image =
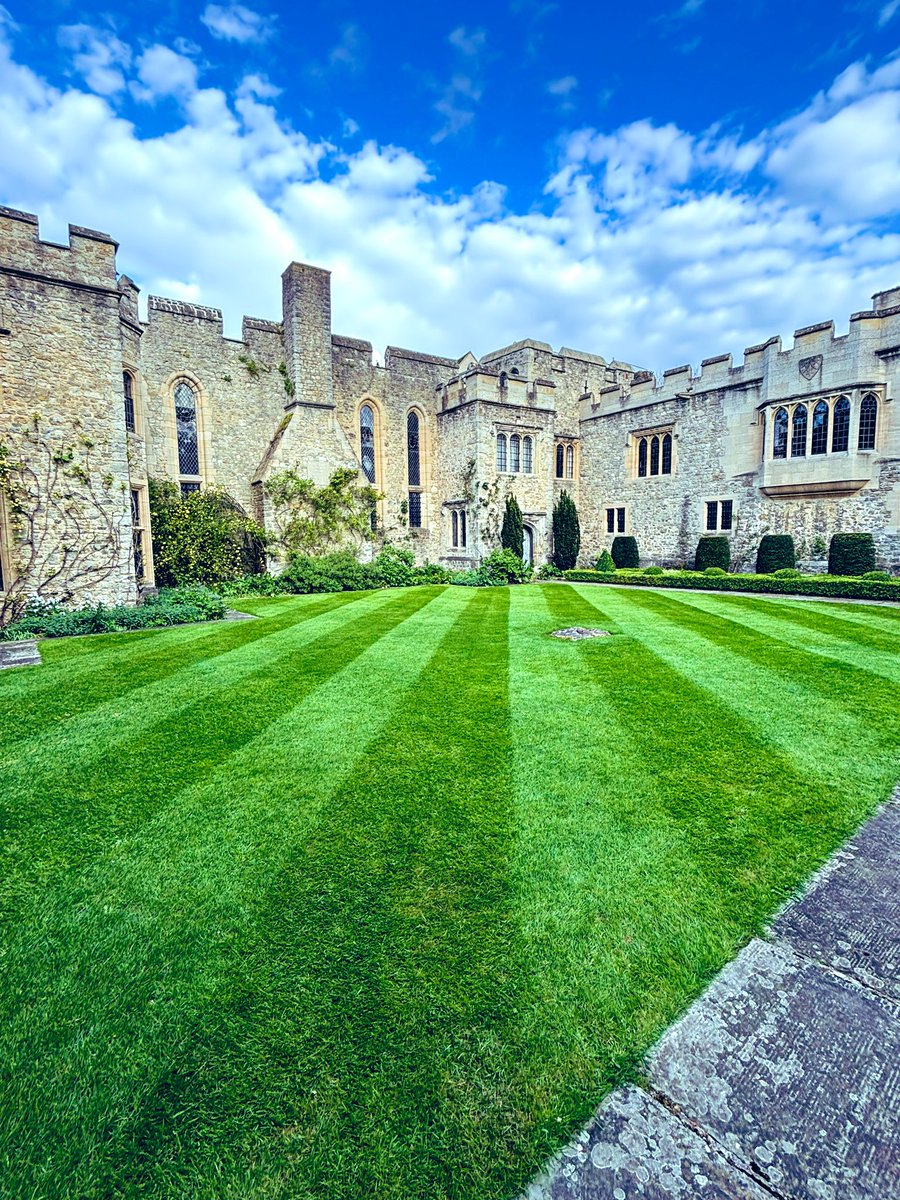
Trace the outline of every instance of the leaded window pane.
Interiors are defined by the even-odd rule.
[[[422,508],[421,497],[421,493],[417,492],[410,492],[408,505],[409,523],[411,528],[417,528],[421,527]]]
[[[721,503],[721,517],[720,526],[721,530],[731,530],[733,523],[733,500],[723,500]]]
[[[451,517],[452,529],[452,547],[458,547],[459,543],[459,520],[458,513],[454,510]]]
[[[532,473],[533,453],[533,442],[531,437],[525,436],[522,441],[522,472],[528,474]]]
[[[840,452],[847,451],[849,446],[850,412],[850,400],[846,397],[840,397],[834,406],[832,424],[832,442],[831,446],[832,452]]]
[[[877,401],[874,395],[868,394],[863,398],[860,408],[860,415],[858,445],[859,450],[875,449],[877,414]]]
[[[774,416],[773,435],[773,458],[782,459],[787,457],[788,433],[788,414],[786,408],[779,408]]]
[[[375,423],[374,411],[370,405],[363,405],[360,411],[360,454],[363,473],[370,484],[374,484],[376,480],[375,461],[375,439],[374,435]]]
[[[626,512],[625,508],[617,508],[617,532],[621,533],[625,533],[625,522]]]
[[[194,391],[188,383],[182,381],[176,386],[174,395],[179,466],[179,474],[184,475],[200,475],[200,470],[196,414],[196,400]]]
[[[182,497],[186,497],[194,493],[199,492],[201,486],[199,482],[186,481],[182,481],[180,485],[180,489]]]
[[[611,508],[606,509],[607,532],[611,533],[615,532],[615,510]]]
[[[564,447],[559,443],[556,448],[556,478],[563,478],[564,474]]]
[[[497,469],[498,472],[506,472],[507,468],[507,436],[501,432],[497,437],[496,457]]]
[[[638,458],[638,476],[643,477],[647,476],[648,458],[648,447],[646,438],[642,438],[639,443]]]
[[[806,440],[808,417],[806,405],[798,405],[793,414],[792,423],[791,457],[800,457],[806,455]]]
[[[512,434],[509,440],[510,456],[510,471],[516,473],[520,471],[520,438],[518,434]]]
[[[669,474],[672,472],[672,438],[670,434],[665,434],[662,440],[662,463],[661,474]]]
[[[459,515],[460,517],[460,547],[465,548],[467,544],[467,519],[465,511],[461,511]]]
[[[134,385],[133,376],[126,370],[123,374],[123,394],[125,425],[127,431],[135,433],[136,427],[134,393]]]
[[[408,481],[410,486],[419,486],[421,482],[420,457],[420,424],[418,414],[412,411],[408,413],[407,422]]]
[[[706,503],[706,531],[715,531],[717,528],[717,523],[718,501],[710,501]]]
[[[574,478],[574,454],[573,447],[570,445],[566,447],[566,477],[570,479]]]
[[[650,475],[654,476],[659,474],[660,443],[658,437],[654,436],[651,440],[650,445]]]
[[[811,446],[811,451],[813,455],[826,453],[828,446],[829,405],[823,400],[817,403],[813,411]]]

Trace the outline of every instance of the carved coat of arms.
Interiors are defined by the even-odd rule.
[[[800,374],[808,381],[812,379],[821,369],[823,361],[823,355],[816,355],[800,360],[799,365]]]

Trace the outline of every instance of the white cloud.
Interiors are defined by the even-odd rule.
[[[574,76],[568,75],[551,81],[546,86],[546,91],[551,95],[561,97],[567,97],[578,88],[578,79]]]
[[[441,195],[425,162],[406,148],[367,142],[354,153],[308,137],[280,114],[275,89],[259,76],[245,75],[232,94],[198,86],[195,62],[165,47],[152,47],[137,61],[138,84],[156,95],[177,95],[181,115],[167,134],[144,136],[100,95],[52,86],[13,58],[0,35],[0,202],[39,212],[46,231],[69,221],[107,230],[121,242],[118,265],[147,291],[173,294],[225,309],[229,331],[236,332],[242,313],[279,318],[281,270],[293,257],[332,268],[335,327],[339,332],[456,356],[469,347],[480,353],[529,335],[660,368],[750,344],[777,332],[862,308],[870,292],[900,281],[900,237],[882,227],[900,208],[895,185],[899,82],[896,62],[849,69],[789,122],[749,138],[714,128],[701,135],[643,120],[613,131],[581,130],[566,139],[542,206],[514,212],[500,183],[487,181],[465,195]],[[861,176],[865,205],[820,164],[841,154]]]
[[[352,71],[358,70],[361,66],[365,51],[366,39],[361,28],[356,23],[347,23],[342,28],[339,40],[329,53],[328,60],[330,65],[344,67]]]
[[[128,46],[108,30],[100,30],[85,24],[62,26],[58,32],[58,42],[64,48],[73,51],[73,64],[76,71],[83,76],[90,89],[98,94],[111,96],[125,89],[125,71],[131,63],[131,52]]]
[[[201,21],[217,39],[242,43],[259,43],[267,40],[274,34],[274,19],[262,15],[240,4],[234,3],[228,5],[208,4],[201,15]]]
[[[443,120],[441,125],[431,138],[432,144],[438,144],[447,138],[458,134],[473,122],[477,106],[483,95],[483,61],[487,45],[486,32],[482,29],[470,30],[463,25],[453,30],[447,40],[454,48],[459,65],[447,84],[440,90],[441,94],[434,107]]]
[[[883,6],[880,11],[877,23],[879,27],[883,27],[888,24],[900,8],[900,0],[889,0]]]

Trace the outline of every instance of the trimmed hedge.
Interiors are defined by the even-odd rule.
[[[613,539],[611,551],[611,555],[616,567],[620,569],[639,568],[639,553],[636,538],[630,535],[619,535]]]
[[[771,574],[782,569],[793,569],[796,565],[795,545],[792,536],[787,534],[766,534],[761,539],[756,558],[756,574]]]
[[[862,579],[854,577],[808,576],[787,579],[766,575],[740,574],[712,575],[687,571],[649,577],[642,573],[618,573],[613,581],[610,576],[587,570],[572,570],[564,573],[568,582],[611,583],[617,585],[711,590],[733,592],[831,597],[836,598],[886,600],[900,603],[900,580],[889,582]]]
[[[140,605],[105,606],[101,604],[70,610],[57,603],[32,600],[19,620],[0,630],[0,640],[19,640],[32,637],[52,638],[121,632],[222,619],[227,611],[227,605],[218,593],[202,585],[189,585],[178,588],[161,590],[158,594],[147,596]]]
[[[728,538],[723,536],[705,536],[700,538],[696,551],[694,569],[699,572],[711,567],[719,568],[727,572],[730,564],[730,544]]]
[[[875,569],[876,565],[874,540],[871,533],[838,533],[832,537],[829,550],[828,571],[829,575],[852,576],[860,576]]]

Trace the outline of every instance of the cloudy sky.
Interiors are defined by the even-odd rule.
[[[43,236],[64,240],[67,222],[103,229],[120,240],[119,267],[144,289],[223,308],[228,333],[238,333],[242,314],[280,319],[280,273],[293,257],[332,269],[335,332],[442,354],[480,353],[528,335],[661,369],[730,350],[834,316],[840,330],[875,290],[900,283],[900,0],[691,0],[575,3],[570,0],[459,0],[454,5],[311,0],[296,6],[270,2],[128,5],[16,0],[0,11],[0,203],[39,213]]]

